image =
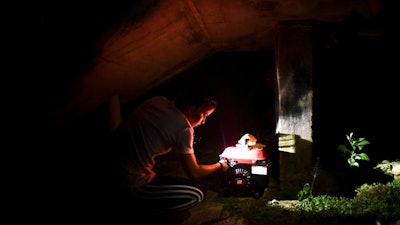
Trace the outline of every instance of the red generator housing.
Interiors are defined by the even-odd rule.
[[[226,160],[230,166],[222,181],[223,194],[233,196],[260,198],[263,194],[268,184],[271,163],[265,150],[265,146],[259,147],[257,145],[251,146],[237,144],[235,147],[227,147],[220,156],[220,158]]]

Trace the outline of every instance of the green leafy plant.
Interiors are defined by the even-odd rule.
[[[310,186],[309,183],[306,183],[300,191],[298,191],[297,196],[299,201],[300,201],[312,196],[312,191]]]
[[[371,143],[365,138],[357,138],[353,136],[353,132],[352,132],[348,135],[346,135],[348,141],[351,147],[351,149],[347,148],[346,145],[342,144],[338,146],[337,150],[338,150],[348,155],[348,159],[347,161],[350,166],[360,167],[359,166],[358,160],[361,160],[370,161],[370,160],[369,156],[365,153],[359,153],[359,151],[362,151],[364,147]]]
[[[268,217],[268,225],[296,224],[299,225],[316,225],[327,224],[331,225],[340,224],[371,224],[375,222],[377,224],[398,224],[400,221],[400,181],[394,180],[385,184],[379,183],[365,184],[355,189],[356,195],[353,197],[345,197],[338,195],[317,195],[300,201],[296,200],[278,200],[268,201],[262,198],[256,201],[248,201],[238,197],[217,198],[218,202],[222,204],[223,208],[231,214],[244,218],[245,224],[258,225],[265,225]]]
[[[298,200],[302,200],[311,197],[313,197],[313,193],[312,193],[314,186],[315,181],[318,174],[319,168],[319,157],[318,157],[314,165],[312,173],[313,178],[311,186],[307,182],[303,187],[297,194]]]
[[[379,183],[365,184],[355,189],[356,195],[352,198],[347,198],[340,196],[321,195],[306,199],[297,202],[296,207],[301,210],[318,213],[322,215],[341,216],[376,217],[388,221],[397,221],[400,217],[400,181],[394,180],[385,184]]]

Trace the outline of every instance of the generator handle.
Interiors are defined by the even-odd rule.
[[[237,163],[234,161],[232,161],[232,162],[227,159],[229,158],[223,157],[220,156],[220,160],[223,160],[227,162],[227,164],[231,167],[235,166]]]

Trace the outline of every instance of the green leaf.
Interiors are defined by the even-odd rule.
[[[360,150],[366,145],[370,144],[370,142],[364,139],[363,140],[359,140],[358,144],[357,142],[357,146],[358,146]]]
[[[346,136],[348,140],[352,139],[353,135],[353,132],[352,132],[348,135],[346,135]]]
[[[350,166],[354,166],[359,167],[358,161],[357,163],[355,160],[356,159],[350,158],[348,159],[348,163]]]
[[[298,193],[297,192],[298,200],[302,200],[306,198],[311,195],[311,189],[309,183],[305,183],[307,184],[304,184],[302,191],[301,189]]]
[[[342,144],[338,146],[337,150],[338,150],[344,153],[350,152],[350,150],[344,145]]]
[[[370,161],[370,159],[368,155],[364,153],[361,153],[357,155],[357,159],[363,160]]]

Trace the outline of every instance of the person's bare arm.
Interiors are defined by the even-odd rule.
[[[202,164],[198,164],[197,161],[195,154],[178,154],[178,156],[183,166],[185,171],[190,178],[198,178],[220,171],[227,171],[229,167],[225,161],[222,161],[211,164],[204,165]],[[222,169],[221,167],[222,164]]]

